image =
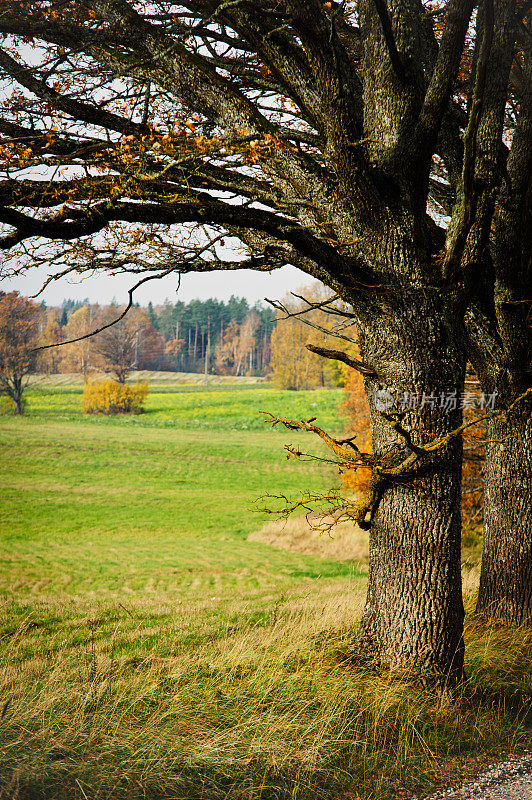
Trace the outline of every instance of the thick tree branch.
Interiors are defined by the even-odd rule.
[[[391,20],[385,0],[374,0],[375,5],[382,25],[383,32],[392,66],[397,76],[400,80],[404,80],[406,75],[404,66],[397,48],[393,32]]]
[[[273,132],[273,127],[252,102],[234,87],[228,80],[221,76],[207,60],[196,53],[189,50],[176,38],[169,38],[155,26],[149,23],[124,0],[85,0],[84,4],[98,13],[107,21],[126,30],[140,53],[144,53],[150,57],[152,70],[155,74],[163,70],[171,80],[175,91],[189,104],[192,109],[200,107],[209,115],[230,130],[248,127],[252,133]]]
[[[422,154],[425,161],[429,158],[436,143],[443,116],[447,107],[453,86],[457,76],[468,26],[474,5],[474,0],[448,0],[446,22],[442,35],[438,54],[430,82],[426,92],[423,104],[416,127],[415,135],[416,149]]]
[[[464,137],[464,149],[460,203],[456,219],[452,222],[450,235],[446,249],[446,254],[442,268],[443,278],[448,281],[452,281],[459,266],[466,246],[467,238],[475,220],[475,215],[479,194],[479,187],[475,184],[476,154],[477,135],[480,125],[486,85],[488,64],[493,40],[494,19],[493,8],[493,0],[486,0],[483,40],[478,59],[474,95],[467,128]]]
[[[102,108],[84,103],[62,94],[36,78],[30,68],[23,67],[3,50],[0,48],[0,65],[6,73],[31,92],[57,109],[65,112],[77,120],[119,132],[125,135],[136,135],[149,134],[150,130],[148,126],[130,121]]]
[[[305,257],[318,264],[323,263],[345,269],[346,263],[334,247],[316,237],[296,223],[273,213],[254,209],[244,209],[237,206],[211,200],[201,205],[193,202],[172,204],[136,203],[121,201],[111,204],[105,202],[96,204],[87,212],[74,211],[66,209],[54,219],[44,220],[29,216],[11,208],[0,207],[0,221],[17,229],[25,237],[38,236],[50,239],[73,239],[89,235],[101,230],[111,221],[119,221],[166,225],[174,225],[186,222],[198,222],[208,225],[223,225],[249,228],[261,231],[292,245]],[[0,241],[0,248],[8,248],[9,235]],[[77,216],[75,220],[65,221],[65,214]]]
[[[351,357],[343,351],[328,349],[311,344],[307,344],[306,347],[309,351],[326,358],[337,360],[342,362],[361,373],[361,374],[373,377],[377,377],[377,374],[373,368],[361,361]]]
[[[82,136],[76,137],[57,134],[52,137],[44,131],[26,127],[4,119],[0,119],[0,132],[6,137],[0,140],[0,144],[17,144],[31,147],[32,155],[52,154],[63,157],[79,158],[98,153],[102,154],[112,146],[108,141],[97,140]]]
[[[379,198],[370,176],[370,171],[365,152],[353,144],[361,137],[363,128],[361,100],[362,88],[355,64],[351,62],[337,33],[333,13],[329,20],[322,5],[316,0],[291,0],[288,4],[288,9],[292,17],[294,29],[303,42],[307,51],[324,112],[324,132],[327,142],[327,153],[334,165],[340,180],[351,193],[361,216],[366,217],[371,214],[379,207]]]
[[[251,50],[258,54],[274,78],[283,88],[282,93],[292,97],[306,119],[318,130],[324,130],[325,118],[325,110],[318,94],[307,55],[286,26],[279,26],[278,20],[274,18],[270,19],[262,13],[260,8],[247,4],[235,4],[229,3],[216,7],[216,17],[225,21],[239,33],[242,42],[249,43]]]

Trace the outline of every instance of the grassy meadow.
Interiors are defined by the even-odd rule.
[[[530,744],[532,676],[532,636],[467,617],[467,685],[459,697],[442,696],[357,665],[349,659],[350,636],[363,607],[367,551],[364,533],[343,528],[334,539],[317,539],[300,521],[277,527],[261,509],[266,494],[296,495],[337,485],[333,470],[320,462],[286,461],[285,442],[318,453],[320,445],[303,436],[267,426],[264,411],[298,418],[315,416],[327,430],[341,431],[341,390],[286,392],[250,382],[189,385],[153,375],[145,415],[115,417],[81,415],[82,386],[72,381],[36,380],[27,392],[28,412],[24,418],[0,417],[0,525],[1,529],[0,630],[2,653],[0,708],[0,799],[257,800],[319,798],[325,800],[387,800],[411,797],[473,770],[493,755]],[[473,589],[479,570],[474,551],[466,553],[468,586]]]

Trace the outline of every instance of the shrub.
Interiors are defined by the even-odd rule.
[[[119,413],[144,413],[143,404],[148,392],[148,381],[139,382],[134,386],[121,384],[111,379],[86,382],[83,399],[83,413],[119,414]]]

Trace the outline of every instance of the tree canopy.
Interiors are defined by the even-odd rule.
[[[368,309],[381,286],[460,286],[464,293],[475,291],[473,337],[480,348],[488,336],[492,354],[503,366],[506,343],[523,361],[527,310],[523,289],[530,277],[530,249],[505,245],[514,228],[530,221],[527,198],[530,190],[530,35],[526,26],[528,2],[453,0],[442,2],[364,0],[342,3],[301,0],[262,3],[209,1],[180,3],[115,0],[8,0],[2,7],[0,69],[11,88],[3,102],[0,147],[4,176],[0,191],[0,221],[7,227],[0,246],[14,254],[3,268],[7,275],[37,263],[54,264],[54,272],[101,268],[156,273],[241,267],[268,270],[291,262]],[[388,229],[410,265],[407,274],[392,274],[381,251],[383,226]],[[498,234],[493,246],[506,255],[496,263],[497,304],[488,299],[494,284],[493,264],[480,271],[491,231]],[[421,236],[425,258],[417,264]],[[452,217],[446,234],[441,218]],[[497,192],[502,199],[494,219]]]

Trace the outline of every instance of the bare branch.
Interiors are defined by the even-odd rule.
[[[27,89],[56,108],[66,112],[76,119],[128,135],[136,134],[140,135],[149,133],[149,127],[123,118],[100,107],[92,106],[60,93],[35,77],[31,69],[23,67],[3,50],[0,48],[0,65],[10,76]]]
[[[371,468],[370,490],[360,502],[352,502],[336,493],[324,495],[310,495],[290,505],[286,497],[287,504],[280,512],[284,517],[301,507],[312,511],[311,504],[335,503],[326,511],[334,517],[338,513],[355,520],[363,530],[368,530],[387,486],[394,483],[407,483],[414,479],[424,467],[428,466],[435,455],[455,438],[462,435],[464,431],[483,422],[489,417],[506,417],[520,403],[532,393],[532,386],[514,400],[504,411],[483,414],[424,445],[415,445],[410,434],[400,423],[398,418],[406,413],[393,414],[382,413],[383,418],[389,423],[405,443],[407,452],[397,447],[381,455],[361,452],[354,443],[353,438],[339,439],[331,436],[313,423],[315,418],[301,421],[278,417],[267,411],[268,421],[273,425],[282,424],[289,430],[302,430],[316,434],[339,459],[336,463],[341,469]],[[286,448],[290,454],[299,457],[304,454],[290,446]]]
[[[353,442],[353,437],[341,440],[331,436],[319,427],[313,424],[314,419],[297,421],[275,416],[269,412],[263,412],[269,417],[268,421],[274,426],[280,423],[290,430],[304,430],[315,434],[340,458],[346,463],[354,466],[358,464],[370,465],[372,462],[372,455],[361,452]],[[349,444],[350,449],[345,448],[344,444]]]
[[[332,306],[331,304],[341,299],[340,296],[336,294],[326,299],[326,300],[317,302],[311,301],[295,292],[291,292],[290,294],[306,303],[308,307],[299,312],[294,312],[291,316],[300,316],[312,310],[324,310],[328,315],[337,316],[350,319],[354,319],[357,315]]]
[[[53,219],[44,220],[29,216],[11,208],[0,206],[0,221],[16,228],[27,237],[36,236],[52,239],[73,239],[94,233],[104,228],[109,221],[140,222],[167,225],[173,225],[185,222],[199,222],[204,224],[244,226],[264,232],[291,244],[305,256],[315,262],[344,263],[333,246],[320,240],[295,222],[270,212],[222,203],[206,195],[203,205],[197,202],[166,204],[117,202],[113,203],[102,202],[94,205],[88,212],[77,212],[71,209],[65,210]],[[0,241],[0,248],[11,246],[12,233]],[[75,221],[64,221],[65,214],[77,216]]]
[[[340,333],[337,329],[328,329],[309,319],[304,315],[311,309],[306,309],[302,311],[291,312],[281,301],[273,300],[266,298],[264,299],[274,308],[279,311],[281,311],[286,315],[283,319],[295,317],[299,318],[304,324],[329,336],[341,339],[348,342],[353,343],[353,338]]]
[[[176,38],[168,37],[155,26],[149,23],[124,0],[114,0],[110,3],[106,0],[87,0],[87,5],[98,12],[106,20],[125,29],[139,50],[149,56],[154,68],[149,72],[158,73],[159,83],[161,70],[165,72],[174,89],[191,108],[201,108],[204,113],[232,130],[245,127],[256,133],[267,131],[273,132],[273,127],[252,102],[203,58],[195,52],[191,52]]]

